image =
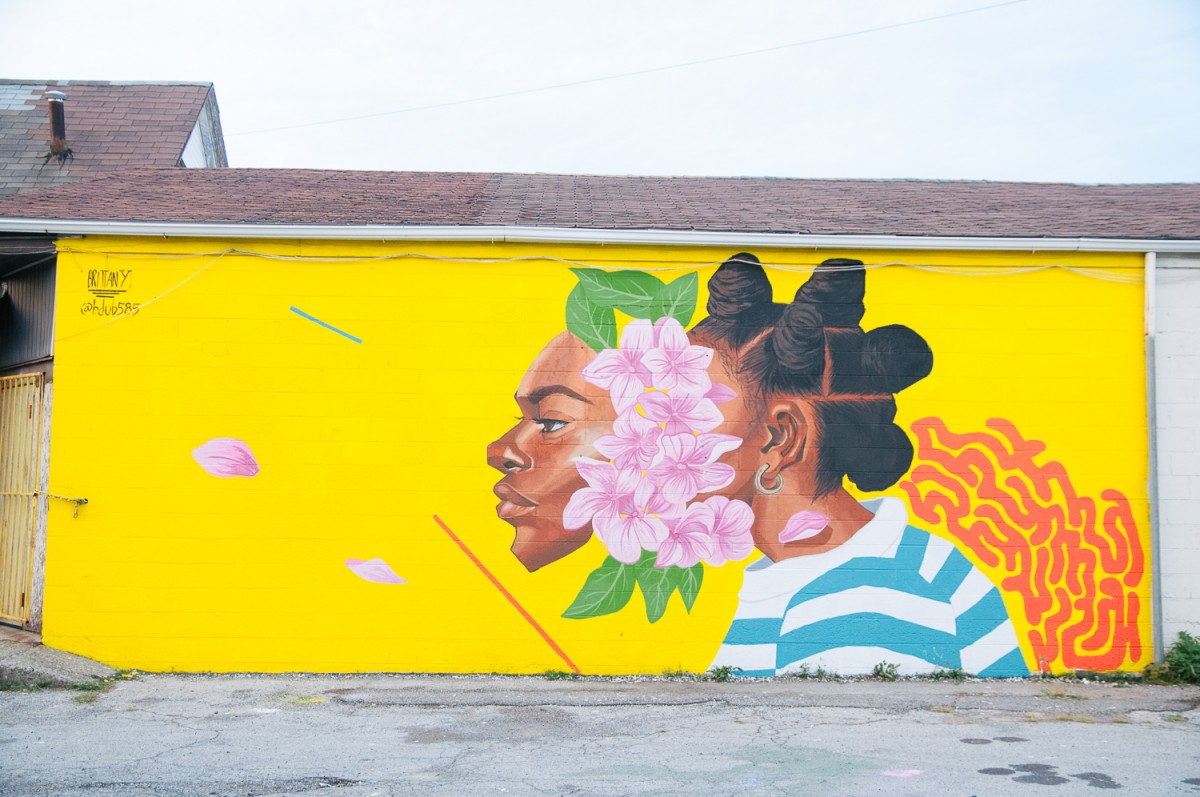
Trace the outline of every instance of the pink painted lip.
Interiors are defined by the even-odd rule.
[[[502,481],[494,487],[493,493],[502,501],[496,507],[497,515],[504,520],[527,514],[535,510],[539,506],[536,502],[519,492],[508,483]]]

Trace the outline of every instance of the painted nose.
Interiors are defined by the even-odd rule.
[[[517,427],[515,427],[502,437],[488,446],[487,453],[487,461],[488,465],[506,474],[527,470],[532,464],[528,456],[515,445],[513,438]]]

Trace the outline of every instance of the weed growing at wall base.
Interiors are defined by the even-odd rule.
[[[1161,665],[1153,664],[1146,668],[1145,677],[1149,682],[1170,683],[1200,683],[1200,640],[1186,632],[1180,632],[1177,641],[1167,653]]]
[[[886,661],[882,661],[874,666],[872,673],[872,677],[880,680],[889,681],[893,681],[897,680],[899,673],[900,665],[895,663],[890,663]]]
[[[729,682],[735,677],[735,673],[743,671],[741,668],[727,665],[715,666],[708,671],[708,676],[710,680],[721,683]]]

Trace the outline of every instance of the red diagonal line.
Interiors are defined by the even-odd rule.
[[[582,672],[559,646],[530,614],[446,524],[435,514],[434,519],[448,535],[462,550],[477,567],[516,609],[521,615],[541,636],[553,651],[578,675]]]

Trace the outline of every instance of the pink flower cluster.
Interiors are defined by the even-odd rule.
[[[702,561],[715,565],[746,557],[754,548],[750,530],[754,517],[748,504],[716,495],[694,502],[697,495],[721,489],[733,482],[734,469],[717,458],[743,444],[741,437],[711,433],[724,419],[717,405],[736,397],[729,387],[711,382],[708,372],[714,350],[691,344],[679,321],[665,317],[654,324],[647,320],[632,320],[623,331],[619,348],[603,350],[581,373],[588,382],[608,390],[618,414],[612,434],[597,439],[596,448],[608,461],[577,457],[575,466],[589,486],[575,491],[564,512],[564,527],[573,531],[590,523],[614,559],[629,565],[638,562],[644,551],[657,552],[656,567],[691,567]]]

